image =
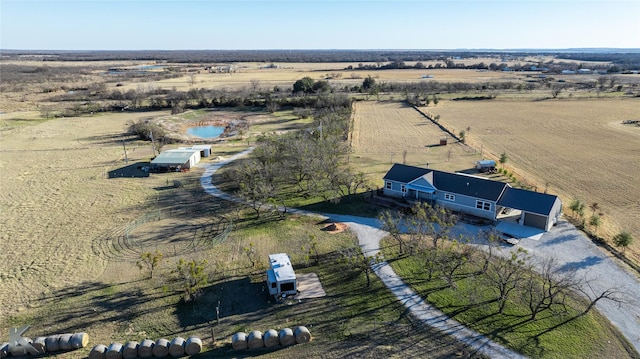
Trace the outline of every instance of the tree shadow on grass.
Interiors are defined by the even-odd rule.
[[[75,287],[56,291],[38,301],[38,306],[45,309],[29,319],[31,323],[22,323],[32,325],[31,335],[47,335],[78,332],[84,332],[93,327],[102,326],[107,323],[128,323],[140,316],[151,314],[164,310],[162,298],[171,296],[174,294],[155,291],[151,293],[143,291],[138,285],[131,286],[132,282],[112,285],[99,282],[88,282]]]

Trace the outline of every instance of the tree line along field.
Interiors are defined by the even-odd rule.
[[[114,285],[89,286],[98,297],[125,294],[136,300],[144,299],[150,286],[138,291],[135,282],[142,275],[133,263],[111,262],[93,255],[88,241],[113,228],[124,225],[158,205],[160,190],[181,175],[169,174],[165,177],[124,180],[106,180],[104,173],[123,164],[121,139],[130,121],[166,116],[168,112],[123,112],[50,120],[43,119],[39,107],[49,100],[51,93],[31,90],[39,88],[40,84],[31,83],[20,93],[2,94],[4,114],[0,116],[0,166],[3,194],[0,202],[3,231],[0,241],[3,247],[2,263],[13,263],[10,269],[2,274],[0,304],[7,304],[10,311],[20,311],[26,318],[54,307],[56,296],[71,298],[67,291],[82,282],[95,280]],[[470,168],[481,156],[474,150],[450,140],[448,146],[435,146],[443,135],[441,131],[411,107],[397,101],[403,98],[404,94],[385,94],[386,101],[368,101],[355,103],[352,162],[353,167],[366,171],[373,183],[377,183],[393,162],[403,162],[403,152],[407,150],[406,163],[451,171]],[[108,89],[179,88],[184,90],[207,86],[223,89],[244,89],[248,93],[256,83],[261,89],[281,85],[286,92],[295,80],[305,76],[321,79],[340,69],[328,64],[298,68],[260,69],[256,68],[245,73],[223,74],[196,73],[194,84],[186,71],[181,77],[152,80],[135,78],[106,84]],[[174,303],[153,301],[152,307],[134,306],[148,313],[161,312],[161,317],[141,316],[130,329],[127,322],[117,314],[124,302],[106,303],[93,327],[100,337],[107,341],[115,333],[122,337],[138,332],[137,326],[145,327],[150,333],[174,330],[180,325],[167,309]],[[372,75],[378,82],[394,80],[412,82],[425,72],[407,69],[381,71],[344,71],[332,84],[362,85],[362,78],[349,78]],[[482,107],[500,101],[442,101],[436,106],[427,107],[425,111],[441,115],[442,122],[456,131],[470,127],[469,141],[476,141],[477,124],[457,124],[443,111],[467,104]],[[511,81],[514,75],[507,73],[483,73],[470,70],[443,69],[434,80],[449,77],[461,81]],[[537,160],[523,156],[537,144],[533,143],[522,152],[519,147],[504,147],[510,157],[509,163],[519,171],[522,163],[534,167]],[[129,148],[130,161],[148,160],[152,155],[148,143],[132,141]],[[242,257],[242,249],[256,234],[245,234],[234,248],[224,248],[236,262]],[[105,80],[101,67],[76,80],[81,87]],[[494,149],[490,144],[506,138],[518,139],[517,134],[483,140],[484,150],[499,154],[501,147]],[[244,141],[224,144],[216,149],[226,155],[246,146]],[[558,103],[557,112],[572,118],[573,109],[562,110],[563,101],[532,102],[533,104]],[[255,127],[262,131],[277,132],[279,128],[266,120]],[[515,101],[514,106],[524,106],[523,118],[536,111],[525,101]],[[154,286],[152,298],[162,298],[165,294],[160,283],[145,283]],[[609,124],[621,133],[629,132],[634,140],[635,129],[619,126],[613,121]],[[553,122],[544,122],[540,127],[561,130],[565,128]],[[65,315],[57,315],[55,328],[65,328]],[[66,301],[70,310],[87,302]],[[623,114],[631,114],[635,100],[625,100],[629,106]],[[564,190],[549,179],[551,192]],[[538,179],[538,172],[529,174],[524,167],[526,179]],[[605,113],[607,106],[618,105],[618,101],[604,104],[599,113]],[[612,190],[629,193],[629,189],[622,184]],[[540,181],[545,181],[548,168],[542,167]],[[266,252],[278,247],[270,243],[260,250]],[[605,222],[614,217],[607,208]],[[610,136],[607,143],[618,143],[615,136]],[[545,89],[534,96],[549,96]],[[599,161],[600,166],[608,168],[609,162]],[[569,184],[572,178],[558,177]],[[5,329],[10,323],[2,322],[0,328]],[[590,179],[591,172],[579,172]],[[60,88],[55,91],[61,94],[68,90]],[[44,308],[36,308],[43,299]],[[175,197],[178,202],[190,199]],[[188,175],[198,177],[196,170]],[[633,213],[633,205],[625,214]],[[376,348],[384,354],[386,349]]]

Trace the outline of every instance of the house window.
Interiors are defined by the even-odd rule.
[[[392,187],[392,186],[391,182],[386,182],[386,189],[391,189]]]
[[[455,195],[449,193],[445,193],[444,198],[446,199],[444,200],[455,201]]]
[[[491,203],[489,202],[479,200],[477,201],[476,202],[476,208],[479,209],[489,211],[491,210]]]
[[[401,192],[406,193],[406,187],[407,186],[403,185],[401,187]]]

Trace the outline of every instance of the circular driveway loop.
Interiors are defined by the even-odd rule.
[[[619,329],[638,351],[640,351],[640,306],[637,300],[640,296],[640,281],[604,254],[587,238],[572,225],[563,221],[537,241],[521,241],[519,245],[527,250],[537,261],[554,256],[561,267],[575,268],[578,276],[590,278],[592,287],[597,291],[603,291],[613,286],[624,291],[630,301],[619,304],[604,299],[597,304],[598,310],[604,315]],[[394,272],[386,261],[373,265],[374,272],[415,317],[426,324],[454,337],[481,353],[493,358],[526,358],[492,341],[488,338],[460,324],[423,300]],[[353,216],[329,214],[321,214],[288,208],[288,212],[329,218],[333,221],[347,223],[349,227],[357,236],[363,251],[367,256],[374,256],[380,251],[380,242],[388,233],[379,229],[380,225],[377,219]],[[235,202],[241,202],[241,200],[217,189],[211,182],[211,176],[221,167],[251,152],[254,148],[250,148],[218,163],[204,164],[205,171],[201,177],[201,184],[206,192],[216,197]],[[479,228],[463,224],[457,226],[460,232],[477,232]]]

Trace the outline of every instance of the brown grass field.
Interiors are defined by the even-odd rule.
[[[481,158],[478,152],[458,142],[444,132],[412,107],[403,103],[391,102],[360,101],[355,103],[354,120],[353,126],[351,163],[368,175],[370,180],[378,186],[382,186],[382,178],[389,169],[393,163],[400,163],[404,162],[409,165],[421,166],[446,171],[464,170],[474,167],[474,162]],[[447,138],[447,146],[439,145],[441,138]],[[406,150],[406,158],[403,162],[403,154]]]
[[[598,228],[598,234],[610,236],[622,230],[630,232],[636,239],[640,239],[640,127],[621,125],[622,120],[640,119],[640,99],[596,99],[574,100],[570,99],[535,101],[443,101],[436,107],[429,108],[428,113],[441,115],[440,121],[456,132],[470,127],[469,140],[476,147],[482,146],[496,160],[503,151],[510,157],[507,163],[515,167],[515,172],[528,182],[537,184],[538,190],[542,190],[548,185],[549,192],[559,194],[565,203],[565,212],[571,200],[577,198],[587,204],[586,215],[591,216],[590,203],[598,203],[604,215],[602,228]],[[629,252],[636,262],[640,261],[640,241],[636,240]]]
[[[89,328],[98,341],[106,342],[134,335],[196,331],[183,325],[172,310],[174,304],[158,282],[139,290],[137,283],[141,277],[133,256],[115,260],[95,255],[91,242],[146,213],[168,205],[184,205],[195,199],[205,201],[196,183],[200,170],[139,178],[108,178],[110,172],[125,166],[122,140],[126,138],[127,154],[130,165],[148,161],[152,156],[150,144],[129,138],[124,134],[130,122],[149,118],[180,122],[166,112],[116,113],[49,120],[42,119],[39,107],[46,104],[48,95],[39,91],[41,84],[34,84],[24,93],[2,93],[0,121],[0,264],[0,330],[14,324],[6,318],[16,315],[25,320],[46,318],[46,330],[84,328],[72,316],[96,316]],[[630,254],[640,262],[640,181],[640,129],[619,125],[624,119],[638,119],[638,99],[562,100],[534,101],[526,100],[471,102],[444,100],[424,111],[442,116],[441,123],[457,132],[470,126],[469,138],[472,145],[482,144],[485,154],[509,153],[509,163],[520,177],[543,188],[548,183],[550,192],[560,194],[566,203],[575,197],[600,204],[605,215],[599,234],[624,228],[637,238]],[[393,162],[403,162],[403,151],[407,151],[405,163],[450,171],[468,169],[481,157],[478,150],[449,139],[448,146],[435,146],[445,134],[413,108],[394,101],[361,101],[355,103],[351,164],[366,173],[374,184],[381,185],[381,178]],[[249,89],[253,80],[259,80],[259,87],[270,88],[276,85],[286,89],[305,75],[319,80],[334,72],[342,75],[330,84],[359,85],[368,74],[380,81],[429,81],[420,77],[429,73],[438,81],[514,81],[523,75],[456,70],[342,71],[348,64],[279,64],[279,69],[260,69],[266,64],[246,63],[235,74],[196,74],[196,88]],[[309,350],[310,357],[359,357],[414,356],[426,352],[441,358],[456,344],[428,344],[424,334],[420,337],[425,344],[416,345],[405,328],[391,331],[395,342],[381,336],[373,342],[359,338],[333,345],[334,355],[314,345]],[[274,117],[262,114],[248,116],[251,126],[247,136],[297,129],[309,120],[296,120],[288,113],[279,113]],[[219,249],[225,259],[242,266],[242,246],[267,237],[259,233],[239,236],[233,245]],[[148,86],[185,90],[191,88],[187,74],[181,78],[152,82],[126,82],[118,89],[125,90]],[[172,218],[149,225],[149,232],[160,238],[166,229],[177,225],[196,226],[202,222]],[[248,141],[218,143],[214,151],[224,157],[246,148]],[[108,301],[90,308],[74,308],[95,299],[123,294],[137,302]],[[168,189],[175,179],[189,180],[188,195]],[[266,357],[300,357],[300,351],[286,350]],[[230,319],[224,330],[238,329],[245,317]],[[95,63],[96,67],[141,65],[137,62]],[[103,80],[100,70],[82,80],[85,84]],[[260,251],[266,253],[280,248],[267,243]],[[216,251],[207,251],[200,257],[214,260]],[[193,120],[207,114],[198,113],[183,117]],[[142,303],[142,298],[149,298],[157,308]],[[168,273],[175,257],[162,268]],[[144,313],[131,320],[135,308]],[[172,233],[172,238],[184,237],[184,233]],[[304,230],[314,234],[313,223]],[[56,65],[75,66],[79,63],[64,63]],[[51,314],[47,312],[57,308],[61,311]],[[121,311],[128,304],[133,310]]]

